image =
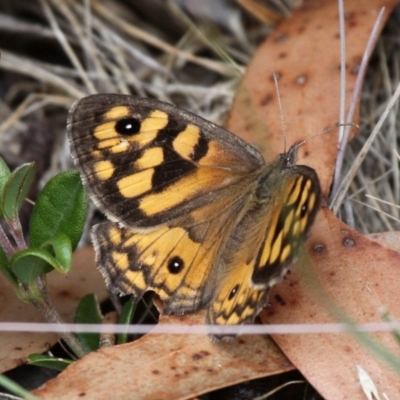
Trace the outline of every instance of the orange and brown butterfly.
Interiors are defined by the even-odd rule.
[[[94,202],[111,221],[94,226],[92,234],[99,267],[111,289],[122,294],[134,293],[139,299],[146,291],[153,290],[164,301],[164,313],[182,313],[207,308],[207,324],[241,324],[251,322],[267,302],[270,288],[279,281],[296,258],[299,248],[312,224],[320,204],[320,185],[315,171],[307,166],[296,164],[298,143],[267,165],[256,149],[230,132],[187,111],[163,102],[126,95],[98,94],[81,99],[72,106],[68,121],[68,132],[73,159]]]

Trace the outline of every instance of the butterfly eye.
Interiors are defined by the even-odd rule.
[[[238,283],[231,291],[228,297],[228,300],[232,300],[234,296],[235,296],[239,288],[239,287]]]
[[[184,266],[184,262],[180,257],[176,256],[173,257],[173,258],[169,260],[168,264],[168,268],[169,272],[173,274],[177,274],[181,272]]]
[[[140,130],[140,128],[141,124],[139,120],[134,118],[126,118],[118,121],[115,126],[115,129],[119,134],[124,135],[132,135],[137,134]]]

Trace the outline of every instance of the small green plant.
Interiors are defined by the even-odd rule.
[[[47,321],[58,323],[63,322],[47,295],[46,284],[46,274],[54,269],[64,274],[68,272],[71,266],[72,254],[77,245],[82,233],[87,213],[87,196],[84,190],[78,172],[69,171],[58,174],[47,183],[37,198],[30,221],[29,230],[29,244],[26,240],[20,224],[19,212],[36,174],[36,165],[32,163],[23,164],[11,173],[5,162],[0,157],[0,216],[5,222],[4,227],[0,225],[0,269],[12,285],[19,298],[34,305],[43,314]],[[61,336],[75,354],[80,357],[89,352],[74,335],[65,331]],[[11,237],[15,243],[11,243]]]
[[[47,294],[46,274],[54,270],[66,274],[71,269],[72,255],[81,237],[87,214],[87,195],[84,189],[78,172],[74,171],[61,172],[48,182],[40,193],[35,203],[29,225],[29,235],[24,235],[19,218],[19,212],[36,174],[36,165],[32,163],[24,164],[11,172],[2,158],[0,158],[0,218],[6,223],[0,227],[0,270],[12,285],[16,293],[21,300],[32,304],[43,314],[47,321],[54,323],[64,323]],[[60,336],[75,356],[79,358],[90,352],[99,348],[100,333],[80,333],[62,332]],[[89,293],[81,299],[77,309],[74,322],[83,323],[100,324],[103,319],[96,296]],[[73,361],[40,354],[31,354],[28,358],[29,363],[59,370],[66,368]],[[123,306],[120,320],[120,324],[130,324],[135,308],[133,301],[129,301]],[[126,343],[127,335],[121,334],[117,336],[117,344]],[[24,237],[29,236],[29,243]]]
[[[0,217],[5,223],[0,229],[0,270],[12,285],[19,298],[25,302],[31,303],[43,314],[47,321],[54,323],[64,323],[47,294],[46,274],[54,270],[66,274],[71,269],[72,255],[81,237],[87,214],[87,195],[82,185],[79,173],[75,171],[69,171],[58,174],[49,181],[40,193],[35,203],[29,225],[29,239],[27,243],[19,218],[19,212],[36,174],[36,167],[34,163],[23,164],[12,172],[0,157]],[[100,333],[82,333],[76,334],[65,332],[60,335],[73,354],[79,358],[90,352],[99,348]],[[103,319],[96,296],[89,293],[81,299],[76,312],[74,323],[83,323],[100,324]],[[47,355],[33,354],[28,357],[28,363],[61,370],[67,367],[72,361],[68,359],[57,358]],[[124,305],[119,323],[130,324],[135,309],[133,300]],[[127,335],[121,334],[116,338],[119,344],[127,342]]]

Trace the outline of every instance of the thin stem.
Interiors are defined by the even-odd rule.
[[[48,296],[47,291],[46,284],[40,276],[34,284],[30,285],[28,290],[30,290],[31,294],[30,302],[39,310],[48,322],[60,324],[65,324],[61,317],[56,310]],[[60,335],[77,357],[81,358],[89,353],[82,345],[78,340],[75,335],[70,332],[61,332]]]
[[[0,223],[0,245],[5,252],[8,259],[10,259],[13,255],[15,252],[4,230],[2,225]]]
[[[27,249],[27,245],[24,237],[20,221],[18,217],[17,217],[13,220],[8,222],[8,224],[10,228],[10,232],[15,240],[17,245],[18,249],[21,250]]]

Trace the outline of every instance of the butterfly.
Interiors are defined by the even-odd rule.
[[[267,304],[270,288],[281,279],[295,260],[301,246],[310,229],[321,202],[321,190],[316,172],[308,166],[295,164],[299,144],[295,144],[269,164],[255,148],[232,133],[183,109],[157,100],[117,94],[96,94],[76,101],[70,110],[67,126],[72,158],[94,203],[111,221],[94,226],[92,232],[98,266],[110,289],[121,294],[133,293],[138,299],[147,291],[154,291],[164,303],[164,313],[180,314],[207,308],[206,322],[210,324],[240,324],[252,322],[263,307]]]

